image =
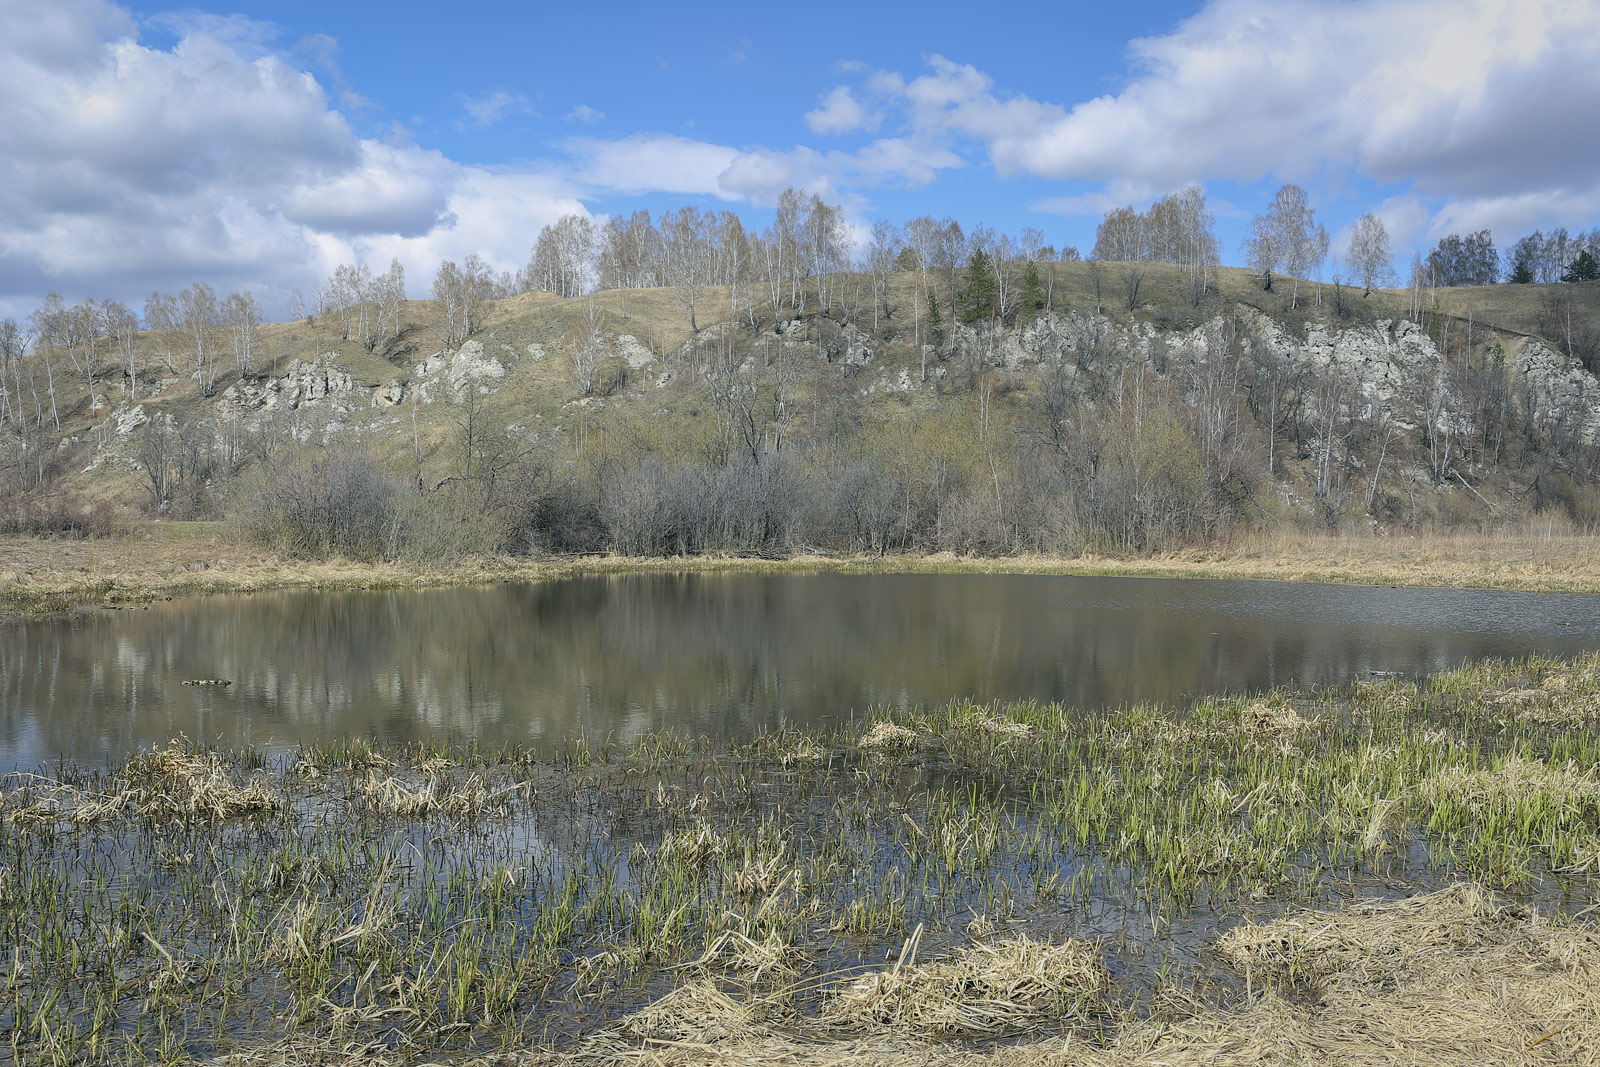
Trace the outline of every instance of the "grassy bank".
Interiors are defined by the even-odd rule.
[[[787,728],[726,749],[669,734],[621,750],[575,741],[559,759],[465,745],[388,749],[355,742],[284,752],[215,752],[180,739],[107,768],[58,766],[0,777],[0,1032],[17,1063],[244,1061],[437,1063],[441,1057],[584,1064],[726,1062],[1308,1063],[1578,1063],[1600,1040],[1600,932],[1593,920],[1600,878],[1600,657],[1474,665],[1427,680],[1201,702],[1175,714],[1141,706],[1087,718],[1055,705],[950,703],[812,735]]]
[[[552,579],[582,574],[652,571],[1035,573],[1223,578],[1443,587],[1476,587],[1551,592],[1600,593],[1600,539],[1591,536],[1532,532],[1380,537],[1317,536],[1290,532],[1242,537],[1221,545],[1131,558],[1020,556],[998,558],[902,555],[879,557],[796,556],[779,560],[713,556],[679,558],[581,557],[549,560],[477,559],[437,566],[284,559],[261,551],[222,523],[152,523],[117,537],[86,540],[0,539],[0,611],[46,613],[100,605],[134,604],[184,594],[239,593],[288,588],[406,588]]]

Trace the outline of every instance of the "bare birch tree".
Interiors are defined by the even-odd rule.
[[[1375,214],[1367,213],[1354,224],[1345,257],[1345,263],[1357,282],[1363,289],[1363,297],[1369,296],[1372,290],[1393,283],[1394,277],[1389,237],[1382,222]]]
[[[253,371],[253,362],[258,341],[258,332],[262,319],[260,305],[249,290],[230,294],[224,302],[222,312],[236,364],[241,375],[250,375]]]

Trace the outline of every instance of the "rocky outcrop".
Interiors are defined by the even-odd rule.
[[[616,336],[615,348],[630,370],[636,372],[648,368],[654,361],[654,354],[634,336],[626,334]]]
[[[351,403],[351,396],[360,386],[351,374],[339,364],[337,353],[328,352],[311,359],[294,359],[281,377],[263,379],[240,379],[221,393],[217,405],[220,414],[231,408],[270,409],[282,406],[291,409],[329,399]]]
[[[841,324],[825,316],[811,316],[778,322],[773,328],[785,346],[801,346],[813,349],[822,358],[828,362],[841,362],[848,366],[865,367],[873,361],[876,350],[875,341],[869,333],[852,324]]]
[[[337,398],[350,393],[356,389],[355,379],[337,363],[338,356],[334,353],[325,353],[312,360],[293,360],[282,379],[273,382],[275,398],[267,401],[269,406],[275,402],[287,403],[291,407],[329,397]]]
[[[416,390],[424,401],[432,401],[441,392],[447,392],[452,398],[459,399],[468,388],[476,388],[485,394],[494,390],[507,374],[506,367],[496,358],[485,354],[482,344],[476,340],[467,340],[455,351],[444,350],[434,353],[415,367],[417,381]]]
[[[406,383],[396,379],[373,390],[371,406],[377,408],[393,407],[403,403],[408,393]]]
[[[112,417],[115,435],[120,436],[126,436],[150,421],[143,404],[139,404],[128,408],[124,408],[114,412]]]
[[[1563,412],[1581,411],[1586,413],[1581,430],[1586,441],[1600,441],[1600,380],[1583,368],[1579,361],[1565,356],[1536,339],[1525,340],[1512,358],[1512,368],[1533,401],[1536,416],[1545,419],[1559,418]]]

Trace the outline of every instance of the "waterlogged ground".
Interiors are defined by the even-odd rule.
[[[646,1061],[754,1033],[815,1049],[888,1048],[931,1058],[1049,1035],[1106,1056],[1152,1032],[1211,1034],[1274,1010],[1263,1031],[1289,1035],[1338,988],[1375,997],[1448,986],[1434,971],[1374,972],[1424,948],[1452,967],[1471,954],[1539,944],[1552,961],[1484,955],[1483,969],[1528,1002],[1512,1035],[1531,1062],[1560,1062],[1595,1036],[1595,1013],[1568,994],[1600,966],[1590,912],[1600,885],[1600,656],[1476,665],[1427,680],[1202,701],[1177,714],[1144,706],[1085,716],[1051,704],[956,704],[810,733],[783,728],[731,746],[654,734],[624,749],[573,744],[558,756],[511,749],[329,744],[282,754],[216,752],[178,739],[96,772],[61,766],[5,776],[0,789],[0,1056],[20,1063],[167,1062],[274,1044],[415,1061],[540,1049],[587,1062]],[[1388,910],[1306,923],[1304,913],[1360,898],[1407,902]],[[1530,974],[1568,990],[1553,1001]]]

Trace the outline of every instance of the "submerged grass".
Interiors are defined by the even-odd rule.
[[[579,1062],[951,1062],[973,1058],[1062,1064],[1576,1062],[1600,1045],[1600,941],[1592,917],[1600,882],[1600,740],[1588,711],[1600,698],[1600,656],[1481,663],[1428,679],[1202,701],[1177,713],[1139,705],[1089,717],[1054,704],[952,705],[878,716],[825,735],[785,728],[728,750],[664,735],[621,749],[575,742],[561,758],[447,743],[386,747],[355,740],[285,754],[219,752],[181,738],[106,768],[58,767],[0,777],[0,1061],[133,1063],[289,1054],[286,1039],[332,1063],[538,1053]]]

